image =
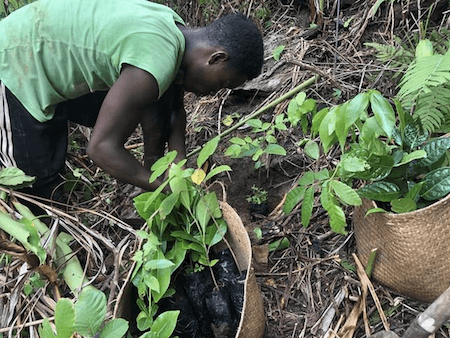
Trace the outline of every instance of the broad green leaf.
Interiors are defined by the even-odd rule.
[[[157,292],[160,292],[160,288],[158,279],[154,276],[150,274],[148,274],[144,276],[144,282],[147,287],[151,290],[153,290]],[[173,262],[172,265],[174,265]]]
[[[141,311],[138,315],[136,319],[136,323],[139,330],[141,331],[145,331],[149,329],[153,323],[153,320],[152,316],[143,311]]]
[[[315,173],[311,171],[308,171],[303,174],[303,175],[296,184],[304,186],[313,184],[315,179]]]
[[[70,338],[74,332],[75,316],[75,312],[74,305],[71,300],[66,298],[62,298],[57,301],[55,312],[55,322],[57,334],[58,338]]]
[[[154,299],[155,302],[157,302],[163,297],[170,285],[171,276],[172,272],[172,268],[168,266],[168,268],[153,270],[152,273],[158,280],[160,285],[160,292],[155,292],[157,291],[152,290],[152,295]],[[156,259],[163,259],[165,258],[163,253],[162,252],[158,252],[158,257],[157,255]]]
[[[301,214],[302,224],[305,228],[308,226],[310,221],[313,209],[314,203],[314,187],[312,186],[306,190],[302,204]]]
[[[281,146],[277,144],[269,144],[264,151],[265,153],[270,154],[277,155],[286,156],[286,150]]]
[[[172,179],[169,183],[172,193],[176,195],[177,194],[179,195],[179,199],[185,208],[189,210],[191,202],[187,184],[185,179],[181,177],[177,176]]]
[[[348,102],[345,102],[338,110],[337,108],[335,127],[335,133],[339,142],[341,149],[344,149],[348,135],[348,131],[350,130],[346,128],[345,123],[345,117],[346,111],[348,107]]]
[[[151,328],[151,332],[156,333],[158,338],[170,338],[176,326],[178,316],[181,311],[167,311],[160,314],[155,320]]]
[[[417,126],[413,124],[408,124],[405,126],[404,135],[404,143],[412,149],[416,148],[428,139],[428,132],[423,131]]]
[[[434,170],[430,172],[425,176],[423,180],[425,183],[421,191],[421,196],[426,200],[437,200],[447,195],[450,191],[450,167],[442,167]]]
[[[100,333],[100,338],[120,338],[124,336],[128,330],[128,323],[125,319],[119,318],[117,318],[112,320],[105,324],[105,325]]]
[[[7,167],[0,170],[0,185],[15,188],[22,188],[31,185],[36,179],[36,177],[27,176],[21,169],[14,167]]]
[[[335,128],[336,118],[337,109],[335,107],[326,114],[320,124],[319,130],[319,134],[322,145],[325,153],[327,153],[331,146],[334,142],[336,138],[334,132]]]
[[[341,162],[342,169],[346,172],[363,172],[368,169],[370,168],[370,167],[366,161],[357,157],[345,157]]]
[[[319,131],[320,126],[325,116],[328,115],[329,109],[327,108],[323,108],[317,113],[313,116],[311,130],[314,133],[312,134],[317,134]]]
[[[409,198],[416,202],[417,202],[420,196],[420,192],[425,182],[420,182],[418,183],[413,185],[413,187],[409,189],[409,190],[405,196],[407,198]]]
[[[222,219],[218,219],[217,221],[217,225],[215,224],[212,225],[207,228],[206,240],[206,244],[210,246],[212,246],[220,242],[224,237],[227,231],[227,223]]]
[[[166,259],[154,259],[147,262],[146,262],[144,266],[146,270],[163,269],[167,268],[175,266],[173,265],[175,264],[171,261]]]
[[[106,297],[104,293],[97,290],[87,289],[82,291],[78,300],[75,304],[75,314],[76,318],[74,327],[76,332],[85,337],[93,337],[99,332],[106,315]]]
[[[307,142],[304,149],[305,150],[305,154],[315,160],[319,159],[320,155],[320,150],[318,145],[316,141],[311,140]]]
[[[369,103],[369,94],[366,92],[357,95],[350,101],[348,106],[345,110],[345,129],[348,130],[360,117],[362,113],[366,111]]]
[[[164,156],[160,158],[152,165],[151,169],[153,172],[150,178],[150,183],[154,182],[157,178],[166,172],[170,165],[175,160],[177,153],[175,150],[169,152]]]
[[[371,117],[367,119],[362,127],[361,132],[361,137],[366,143],[370,144],[375,139],[384,134],[384,130],[381,127],[376,117]]]
[[[390,202],[392,211],[396,212],[397,213],[406,213],[417,209],[417,206],[415,202],[410,198],[401,198],[399,199],[395,199]]]
[[[304,196],[306,190],[305,186],[299,186],[289,191],[286,197],[286,199],[283,205],[283,211],[286,215],[287,214],[291,213],[295,206],[301,201]]]
[[[254,129],[258,129],[262,127],[262,121],[258,119],[251,119],[246,122],[247,124],[248,125],[254,128]]]
[[[401,192],[399,187],[393,183],[380,181],[364,186],[357,191],[360,197],[378,201],[385,202],[389,202],[395,199],[397,199],[401,196]]]
[[[424,150],[427,154],[426,158],[424,158],[417,164],[420,166],[428,166],[434,163],[440,159],[450,147],[450,137],[443,138],[439,138],[431,141],[425,144],[421,149]]]
[[[230,140],[231,143],[239,145],[246,145],[246,144],[245,140],[242,139],[238,137],[232,137]]]
[[[381,180],[388,176],[392,169],[394,165],[394,160],[392,156],[387,155],[383,155],[379,156],[372,154],[367,161],[370,168],[363,172],[357,172],[355,175],[356,178],[367,180]]]
[[[167,196],[162,202],[160,206],[160,213],[161,219],[165,219],[172,211],[179,200],[180,194],[178,193],[172,193]]]
[[[227,148],[225,152],[225,156],[228,156],[232,158],[238,158],[240,155],[242,151],[242,146],[241,146],[237,144],[233,144]]]
[[[202,232],[205,233],[206,227],[211,217],[218,218],[222,216],[222,215],[215,192],[210,192],[201,198],[197,204],[196,209],[196,217],[202,229]]]
[[[200,168],[215,151],[220,140],[220,136],[216,136],[205,144],[202,148],[197,159],[197,167]]]
[[[371,91],[370,96],[370,101],[372,110],[379,124],[389,138],[393,137],[392,136],[395,123],[395,114],[393,109],[391,105],[388,100],[381,95],[378,91]]]
[[[345,235],[347,233],[345,229],[346,225],[346,221],[345,214],[343,210],[340,206],[333,204],[327,210],[330,220],[330,226],[333,231],[340,234],[344,234]]]
[[[206,181],[215,176],[219,174],[220,173],[227,171],[232,171],[232,169],[227,165],[223,165],[216,167],[211,170],[207,175],[205,179],[205,181]]]
[[[55,338],[57,337],[52,328],[49,322],[49,320],[48,318],[44,318],[42,325],[42,326],[39,327],[39,337],[42,338]]]
[[[328,170],[329,169],[323,169],[316,173],[314,173],[314,178],[319,181],[323,181],[329,178],[330,178],[330,174]]]
[[[414,161],[414,160],[423,159],[427,157],[427,152],[424,150],[416,150],[408,154],[404,155],[400,163],[397,165],[395,166],[398,166]]]
[[[342,203],[349,205],[358,206],[362,204],[362,201],[358,193],[345,183],[335,180],[331,180],[331,186],[333,190]]]
[[[416,47],[416,49],[415,54],[417,58],[423,57],[425,56],[429,56],[433,55],[433,45],[431,41],[427,39],[422,39],[424,40],[420,40]]]

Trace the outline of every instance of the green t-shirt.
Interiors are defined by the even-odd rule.
[[[158,83],[160,97],[173,81],[181,63],[185,47],[184,36],[175,24],[185,22],[170,8],[144,0],[39,0],[14,12],[0,22],[0,79],[22,103],[29,112],[38,120],[42,122],[52,119],[55,104],[99,90],[108,90],[117,79],[124,63],[140,68],[152,74]]]

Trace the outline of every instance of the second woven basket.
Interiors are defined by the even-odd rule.
[[[366,216],[366,211],[377,206],[373,201],[363,200],[363,204],[355,209],[353,222],[358,255],[362,262],[366,265],[371,250],[377,248],[377,253],[374,268],[372,274],[373,278],[382,284],[404,295],[426,302],[431,302],[435,299],[450,286],[450,194],[439,201],[425,208],[404,214],[382,213],[374,213]]]

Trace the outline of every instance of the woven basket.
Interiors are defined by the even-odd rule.
[[[362,262],[366,266],[371,249],[378,248],[372,276],[378,282],[406,296],[430,303],[450,286],[450,194],[443,199],[425,208],[404,214],[382,213],[375,213],[365,216],[366,211],[377,206],[373,201],[363,200],[362,206],[356,208],[354,212],[354,229],[358,254]]]
[[[245,280],[244,301],[241,318],[235,338],[259,338],[263,337],[265,325],[265,318],[263,305],[260,290],[257,284],[252,265],[252,252],[250,239],[241,219],[234,209],[230,205],[225,202],[221,202],[221,208],[223,213],[223,217],[228,225],[228,230],[226,238],[230,246],[236,257],[238,268],[240,271],[247,270],[247,275]]]

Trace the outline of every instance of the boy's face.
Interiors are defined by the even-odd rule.
[[[215,93],[222,88],[234,88],[240,86],[247,80],[247,76],[240,73],[235,69],[228,66],[228,60],[221,58],[221,55],[216,55],[216,58],[212,55],[207,62],[201,62],[200,60],[186,70],[183,84],[186,91],[192,92],[198,95],[206,95]]]

